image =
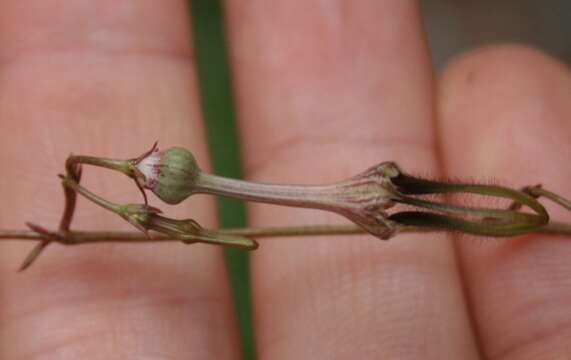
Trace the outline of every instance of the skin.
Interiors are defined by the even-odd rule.
[[[433,76],[417,3],[409,0],[317,1],[229,0],[225,3],[246,174],[252,180],[307,183],[337,181],[380,161],[393,160],[415,173],[490,180],[517,186],[541,182],[568,198],[568,161],[571,78],[569,70],[547,55],[523,47],[503,46],[472,51],[453,61],[438,79]],[[252,260],[257,345],[260,359],[332,358],[513,359],[564,358],[570,356],[571,249],[562,237],[532,236],[510,240],[476,240],[440,234],[406,235],[385,243],[370,237],[264,240]],[[62,171],[63,160],[70,152],[127,158],[144,151],[154,141],[191,148],[202,168],[208,164],[185,2],[141,0],[81,2],[7,0],[0,3],[0,166],[4,175],[0,180],[0,227],[19,228],[25,219],[48,225],[57,224],[62,206],[61,188],[55,174]],[[27,274],[14,273],[29,247],[17,242],[0,244],[0,358],[13,359],[216,359],[239,358],[239,343],[221,249],[200,245],[100,245],[71,248],[52,246]],[[336,222],[340,218],[322,212],[257,205],[249,206],[252,226]],[[129,181],[101,172],[85,171],[85,186],[120,202],[140,196]],[[124,222],[81,200],[74,227],[84,229],[130,229]],[[193,217],[206,226],[215,226],[212,198],[198,197],[168,210],[169,215]],[[554,210],[555,218],[566,214]]]

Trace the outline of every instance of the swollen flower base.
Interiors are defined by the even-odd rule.
[[[197,191],[195,183],[200,171],[192,154],[186,149],[179,147],[175,147],[162,151],[154,146],[152,150],[146,153],[135,162],[134,174],[136,180],[143,188],[151,190],[156,196],[166,203],[171,204],[177,204],[184,200]]]

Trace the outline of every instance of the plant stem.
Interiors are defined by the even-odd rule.
[[[78,193],[80,194],[89,200],[102,207],[117,214],[120,210],[120,206],[105,199],[89,191],[82,187],[76,182],[68,178],[63,178],[63,183],[65,187],[69,187],[74,193]]]
[[[319,235],[346,235],[365,234],[366,232],[356,225],[350,224],[345,225],[325,225],[278,227],[256,228],[230,228],[217,230],[218,234],[240,236],[263,238],[268,237],[312,236]],[[72,231],[67,234],[71,242],[79,244],[84,243],[115,242],[146,242],[169,241],[179,241],[181,240],[171,236],[159,234],[155,234],[150,238],[139,232],[129,231]],[[30,230],[0,230],[0,240],[42,240],[42,235]]]
[[[281,237],[320,236],[355,235],[367,234],[367,232],[357,225],[351,224],[327,225],[317,225],[273,227],[253,228],[230,228],[217,230],[219,234],[258,238]],[[129,231],[70,231],[66,236],[65,244],[79,244],[113,242],[121,242],[126,243],[174,241],[180,242],[180,239],[170,236],[159,234],[154,235],[150,238],[139,232]],[[0,240],[27,240],[36,241],[44,239],[41,234],[30,230],[0,230]],[[551,222],[534,233],[556,235],[571,235],[571,224],[556,222]],[[411,233],[444,232],[448,230],[432,228],[407,226],[400,229],[398,233]]]
[[[89,156],[81,155],[72,155],[68,157],[66,163],[66,167],[69,169],[81,164],[91,165],[105,168],[118,171],[128,176],[132,176],[133,167],[131,161],[127,160],[121,160]]]
[[[547,190],[542,188],[540,185],[529,187],[527,191],[532,195],[536,197],[544,197],[571,211],[571,201],[559,195]]]

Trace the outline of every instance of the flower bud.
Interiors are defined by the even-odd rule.
[[[163,201],[169,204],[177,204],[184,200],[194,192],[195,188],[195,182],[200,172],[200,170],[192,154],[186,149],[179,147],[175,147],[160,151],[156,147],[136,160],[135,165],[135,174],[137,182],[144,188],[149,189]]]
[[[191,219],[186,219],[182,220],[167,218],[154,213],[147,224],[148,229],[156,231],[176,238],[181,240],[185,243],[190,244],[198,242],[221,245],[245,249],[249,250],[253,250],[258,247],[258,243],[254,240],[245,237],[225,234],[216,231],[204,229],[195,221]]]
[[[130,223],[138,229],[147,235],[147,230],[148,224],[155,215],[161,213],[161,210],[147,205],[141,204],[128,204],[124,205],[118,205],[117,210],[117,214]]]

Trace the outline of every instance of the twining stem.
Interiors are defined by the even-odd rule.
[[[543,189],[540,185],[535,185],[537,186],[527,187],[525,190],[533,196],[538,197],[544,197],[571,211],[571,201],[568,200],[559,195],[547,190]]]
[[[67,177],[77,183],[79,183],[81,178],[81,164],[88,164],[107,168],[123,172],[130,177],[131,173],[131,167],[129,161],[108,159],[89,156],[78,156],[70,155],[65,164]],[[72,189],[62,184],[64,193],[65,203],[57,234],[64,239],[68,235],[75,211],[77,199],[77,193]],[[39,256],[53,240],[48,240],[44,239],[32,249],[25,259],[20,267],[19,271],[23,271],[31,266]]]
[[[283,227],[245,228],[238,228],[218,229],[217,233],[224,235],[252,237],[258,238],[277,237],[315,236],[322,235],[352,235],[365,234],[364,230],[357,226],[352,224],[342,224],[338,225],[315,225]],[[168,241],[179,241],[181,240],[172,236],[160,234],[153,234],[150,238],[139,232],[127,231],[72,231],[67,234],[69,241],[65,241],[66,244],[76,244],[110,242],[145,242]],[[0,240],[31,240],[35,241],[43,239],[42,235],[30,230],[2,230],[0,233]]]
[[[69,233],[71,224],[75,211],[77,199],[77,195],[75,191],[67,187],[62,184],[65,202],[64,208],[58,230],[58,234],[63,235]],[[88,162],[91,161],[98,164],[102,159],[86,156],[70,156],[66,162],[66,171],[67,177],[79,183],[81,176],[81,166],[80,168],[81,158]],[[19,271],[23,271],[32,265],[33,263],[47,247],[50,243],[50,241],[45,239],[34,247],[27,256],[20,267]]]
[[[249,237],[253,238],[319,236],[356,235],[366,234],[365,230],[354,224],[324,225],[317,225],[251,228],[238,228],[218,229],[217,232],[221,234]],[[62,243],[70,245],[93,243],[116,242],[132,243],[139,242],[180,241],[180,239],[170,236],[159,234],[153,234],[150,238],[139,232],[128,231],[70,231]],[[0,240],[25,240],[36,241],[45,239],[42,235],[30,230],[0,230]],[[559,222],[551,222],[533,233],[556,235],[571,235],[571,224]],[[447,232],[447,230],[436,228],[407,226],[400,229],[399,233]]]
[[[65,202],[64,209],[60,222],[59,229],[62,232],[66,232],[70,230],[71,223],[75,212],[77,197],[76,193],[71,189],[67,187],[62,184],[63,189],[64,193]],[[73,176],[78,183],[79,181],[79,175],[68,172],[68,176],[72,177]]]

